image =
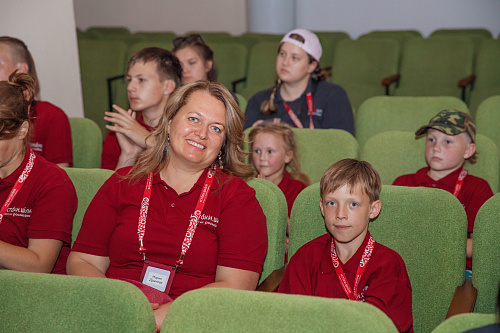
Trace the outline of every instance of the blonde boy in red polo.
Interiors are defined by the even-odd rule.
[[[381,183],[378,173],[369,163],[352,159],[345,159],[335,163],[326,170],[320,182],[320,207],[328,233],[313,240],[301,247],[291,259],[287,267],[278,291],[284,293],[318,296],[333,298],[341,298],[370,303],[385,312],[393,321],[400,332],[413,332],[412,305],[412,289],[405,265],[398,253],[374,241],[368,230],[369,221],[377,217],[382,206],[379,198]]]
[[[453,194],[463,206],[467,215],[468,225],[466,277],[471,278],[472,260],[472,235],[475,217],[479,209],[486,200],[493,196],[492,189],[484,179],[470,175],[463,167],[466,161],[472,164],[476,163],[476,131],[474,123],[468,114],[457,110],[443,110],[433,117],[428,124],[421,127],[415,133],[417,139],[426,135],[425,156],[428,166],[419,170],[414,174],[399,176],[392,185],[419,187],[429,187],[443,189]]]

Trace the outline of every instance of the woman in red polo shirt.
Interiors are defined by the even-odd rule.
[[[151,134],[157,143],[142,153],[134,166],[118,170],[100,189],[87,210],[82,226],[69,258],[67,268],[69,274],[122,279],[134,283],[147,295],[153,306],[157,323],[160,328],[171,300],[187,291],[202,287],[221,287],[254,290],[258,282],[267,248],[267,233],[265,217],[252,189],[243,181],[253,176],[252,168],[243,162],[245,154],[239,146],[242,141],[244,116],[227,89],[217,82],[197,81],[178,88],[170,97],[157,129]]]
[[[8,269],[22,271],[64,274],[71,243],[72,220],[77,207],[77,199],[74,187],[66,173],[59,167],[33,152],[29,145],[31,126],[29,115],[29,106],[33,100],[35,92],[35,82],[32,77],[16,71],[9,76],[9,81],[0,81],[0,201],[2,205],[0,209],[0,269]]]

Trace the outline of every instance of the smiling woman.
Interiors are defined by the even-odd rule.
[[[106,182],[96,195],[88,209],[68,262],[68,274],[115,278],[128,281],[139,287],[148,297],[154,309],[159,328],[172,300],[187,291],[203,287],[221,287],[252,290],[256,287],[267,249],[267,233],[265,217],[252,189],[243,180],[253,175],[251,167],[243,162],[244,153],[240,147],[243,137],[243,114],[226,88],[217,82],[199,81],[178,88],[169,98],[157,128],[151,135],[155,144],[142,153],[134,166],[121,169]]]

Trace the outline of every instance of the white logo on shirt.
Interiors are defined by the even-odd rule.
[[[24,207],[24,208],[15,207],[12,207],[8,208],[6,213],[5,214],[6,216],[21,217],[30,218],[31,216],[32,210],[33,209]]]
[[[37,142],[35,143],[30,143],[31,149],[34,151],[38,152],[42,152],[43,150],[43,144]]]
[[[219,226],[218,225],[219,219],[216,217],[210,215],[202,214],[200,217],[199,223],[202,224],[209,225],[215,227]]]
[[[313,113],[314,116],[322,117],[323,110],[321,109],[315,109],[315,111]]]

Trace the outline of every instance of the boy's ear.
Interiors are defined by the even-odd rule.
[[[164,95],[169,95],[175,90],[176,86],[175,81],[171,79],[168,79],[163,82],[164,86]]]
[[[320,199],[320,203],[319,204],[322,216],[324,217],[324,211],[322,199]]]
[[[370,204],[370,213],[369,218],[372,219],[376,218],[379,214],[381,209],[381,202],[380,200],[376,200]]]
[[[23,62],[20,62],[15,65],[15,68],[19,70],[19,72],[28,74],[27,73],[29,72],[29,67],[27,63]]]
[[[474,143],[469,143],[465,151],[464,155],[464,159],[468,159],[469,158],[475,153],[476,149],[476,144]]]
[[[293,158],[294,153],[292,152],[294,151],[290,150],[286,152],[285,158],[285,162],[286,164],[290,163]]]

